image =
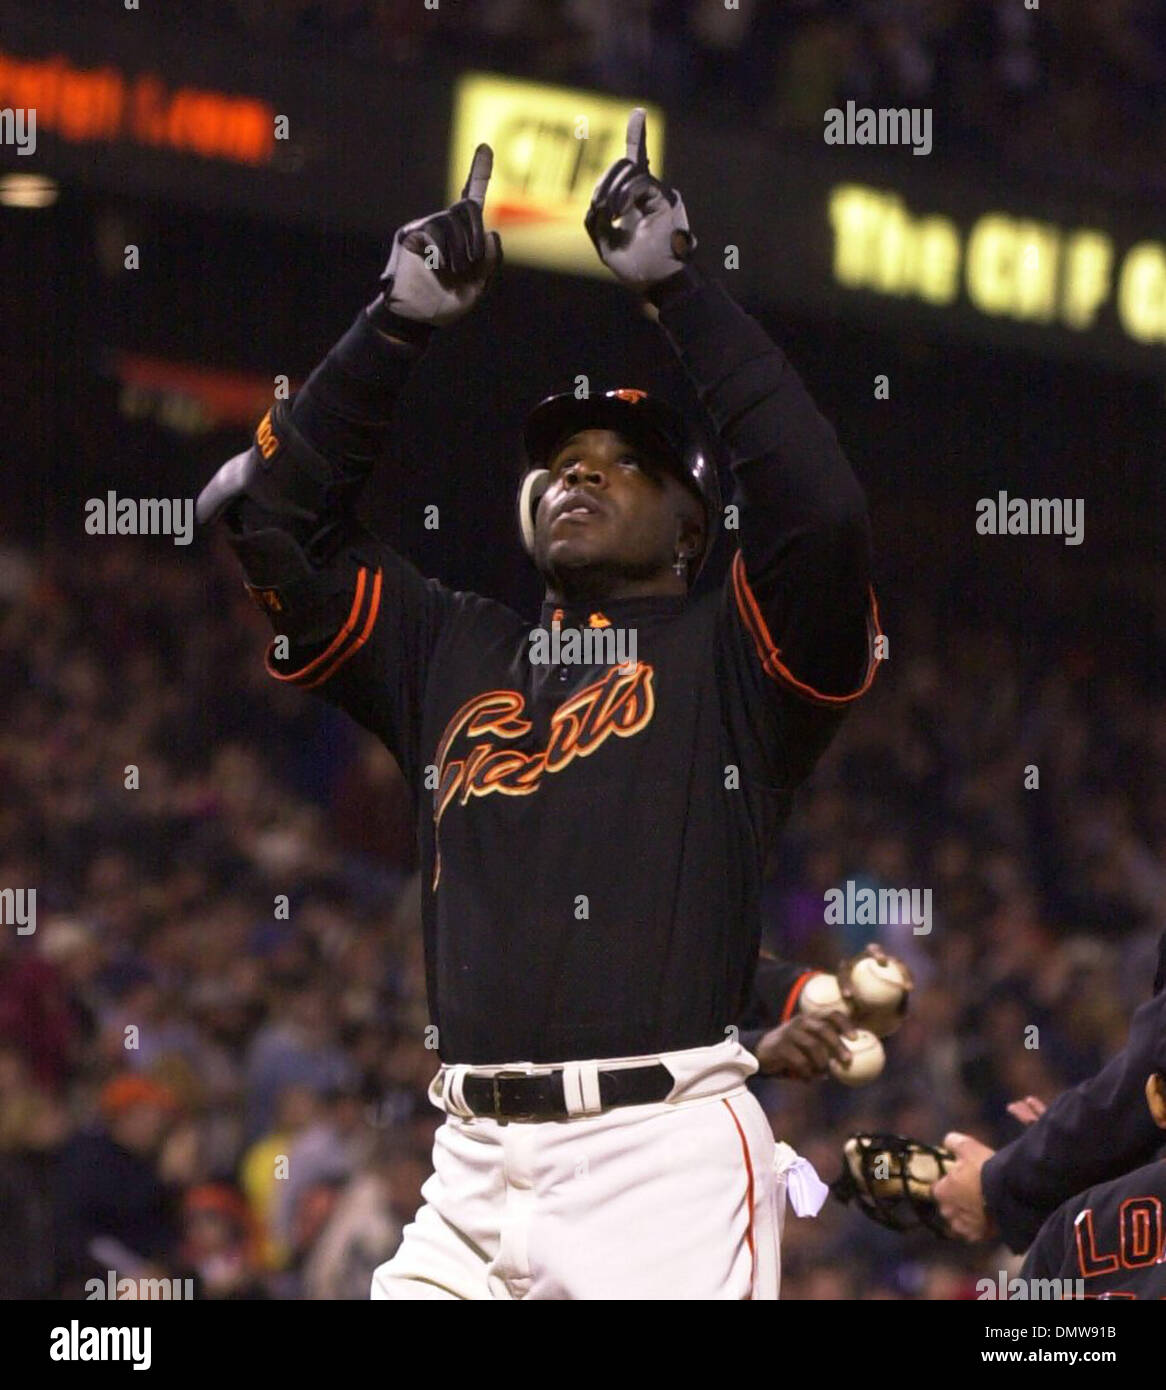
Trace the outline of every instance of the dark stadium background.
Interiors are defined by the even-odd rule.
[[[200,1275],[206,1296],[357,1297],[415,1206],[430,1136],[408,810],[390,758],[342,719],[262,676],[265,622],[250,609],[222,541],[200,533],[192,546],[84,535],[84,500],[105,495],[191,497],[247,436],[238,423],[194,433],[164,423],[176,391],[148,392],[130,419],[124,355],[257,377],[302,380],[373,292],[395,226],[444,202],[444,168],[402,186],[410,135],[401,98],[400,165],[367,170],[365,201],[384,200],[383,233],[231,209],[191,173],[189,197],[164,197],[102,178],[64,177],[52,208],[0,211],[0,692],[0,884],[38,887],[38,934],[0,943],[0,1295],[34,1297],[77,1287],[65,1236],[82,1218],[63,1178],[97,1152],[120,1074],[162,1077],[179,1103],[162,1158],[135,1167],[123,1241],[148,1228],[151,1268]],[[765,909],[769,947],[822,966],[863,942],[822,926],[821,891],[846,877],[934,888],[937,924],[931,938],[896,940],[922,976],[914,1017],[890,1044],[886,1075],[868,1090],[766,1084],[775,1129],[833,1177],[842,1138],[865,1125],[936,1140],[953,1125],[997,1143],[1017,1132],[1003,1105],[1030,1090],[1048,1099],[1120,1047],[1128,1014],[1147,993],[1166,900],[1166,612],[1162,583],[1164,353],[1069,355],[1026,334],[979,340],[933,317],[740,296],[787,350],[847,448],[872,505],[878,591],[892,659],[799,800]],[[651,43],[616,64],[618,17],[588,46],[563,42],[572,5],[519,6],[508,38],[497,5],[450,5],[431,35],[416,33],[418,6],[285,3],[183,7],[181,44],[225,85],[232,54],[251,47],[313,67],[319,84],[423,82],[440,94],[469,66],[660,101],[676,161],[688,132],[731,162],[744,132],[822,159],[813,127],[785,115],[810,71],[829,99],[910,104],[896,83],[917,50],[934,59],[920,96],[949,134],[925,163],[1019,211],[1048,192],[1089,221],[1135,205],[1162,230],[1165,45],[1161,5],[1061,6],[1039,18],[1029,77],[1011,79],[1003,6],[800,3],[778,22],[759,6],[735,46],[701,43],[700,4],[643,5]],[[522,416],[585,370],[594,385],[644,385],[684,398],[664,342],[616,285],[507,264],[480,312],[441,334],[405,393],[397,442],[369,488],[364,513],[426,573],[533,612],[541,590],[516,541],[512,503]],[[1004,1267],[1006,1252],[887,1236],[830,1207],[816,1223],[787,1222],[784,1297],[970,1297],[976,1278]],[[975,535],[974,502],[1003,489],[1013,496],[1084,498],[1085,543]],[[265,1210],[264,1161],[306,1133],[315,1177],[280,1216]],[[740,209],[683,191],[706,254],[730,239]],[[61,37],[85,25],[85,8],[43,5]],[[52,139],[32,162],[2,151],[3,168],[54,173]],[[125,273],[110,247],[141,244],[144,268]],[[800,253],[762,237],[750,253],[778,259]],[[141,1021],[143,1049],[124,1052],[121,1027]],[[276,892],[292,897],[290,922],[270,921]],[[1022,791],[1025,764],[1041,766],[1041,791]],[[141,764],[142,791],[123,789],[126,763]],[[441,531],[423,529],[422,507],[440,506]],[[1042,1047],[1024,1050],[1023,1027],[1036,1023]],[[890,377],[890,400],[873,399],[878,373]]]

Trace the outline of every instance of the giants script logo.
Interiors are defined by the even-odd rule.
[[[605,676],[565,701],[553,715],[546,748],[532,752],[497,746],[490,736],[503,740],[519,740],[531,730],[531,722],[521,716],[526,704],[522,695],[514,690],[487,691],[466,702],[450,720],[436,751],[439,779],[434,808],[435,843],[444,811],[456,798],[464,807],[471,798],[497,793],[521,797],[537,791],[544,775],[559,772],[577,758],[591,756],[612,734],[625,738],[634,736],[651,721],[654,711],[653,667],[639,663],[629,670],[613,666]],[[441,874],[440,848],[436,849],[432,889],[436,890]],[[463,746],[454,757],[459,740]]]

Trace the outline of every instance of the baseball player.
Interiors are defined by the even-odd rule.
[[[1141,1101],[1147,1075],[1163,1066],[1162,1042],[1166,1037],[1166,932],[1159,941],[1159,958],[1153,996],[1134,1013],[1126,1046],[1095,1075],[1059,1095],[1047,1108],[1030,1097],[1009,1106],[1009,1111],[1028,1125],[1020,1136],[996,1152],[972,1136],[949,1133],[943,1143],[957,1155],[957,1163],[934,1188],[940,1212],[954,1234],[972,1242],[999,1236],[1015,1253],[1028,1249],[1043,1223],[1059,1205],[1080,1192],[1154,1160],[1164,1142],[1156,1117]]]
[[[774,1135],[745,1083],[758,1063],[733,1036],[757,957],[762,863],[790,799],[875,673],[877,626],[864,495],[834,436],[779,347],[698,267],[683,200],[648,169],[643,110],[629,119],[627,151],[599,181],[584,223],[604,266],[657,311],[662,340],[682,363],[733,472],[735,513],[722,514],[713,450],[681,412],[635,388],[545,400],[527,420],[518,527],[547,588],[536,623],[483,596],[450,590],[360,527],[351,512],[380,452],[405,378],[424,371],[429,337],[474,307],[501,260],[500,238],[482,225],[492,152],[479,145],[460,201],[398,229],[379,293],[291,402],[278,402],[259,425],[253,447],[221,468],[199,498],[199,518],[223,517],[252,594],[274,622],[269,674],[338,704],[385,742],[411,788],[419,833],[428,996],[442,1063],[429,1095],[444,1112],[421,1210],[372,1284],[373,1298],[776,1298],[780,1273]],[[726,582],[700,599],[689,595],[725,517],[739,522]]]
[[[1166,1299],[1166,1160],[1157,1160],[1121,1177],[1099,1184],[1066,1202],[1045,1222],[1025,1259],[1020,1278],[1081,1281],[1087,1298],[1116,1299]],[[1153,1071],[1145,1082],[1145,1101],[1151,1120],[1159,1131],[1166,1130],[1166,1071]],[[1159,1056],[1166,1059],[1166,1038],[1159,1043]]]

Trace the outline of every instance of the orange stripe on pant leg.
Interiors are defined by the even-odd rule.
[[[756,1268],[756,1255],[753,1230],[754,1220],[754,1178],[751,1160],[745,1135],[739,1120],[728,1099],[723,1101],[732,1118],[740,1139],[747,1178],[748,1222],[746,1237],[751,1259],[751,1268],[749,1298],[752,1299]]]

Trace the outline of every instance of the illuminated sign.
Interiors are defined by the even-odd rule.
[[[917,299],[936,306],[952,306],[963,292],[971,306],[983,315],[1083,331],[1093,328],[1103,307],[1112,304],[1123,333],[1137,343],[1154,345],[1166,341],[1166,244],[1147,240],[1130,247],[1119,260],[1113,237],[1091,228],[1064,228],[1053,223],[991,211],[977,218],[964,237],[955,221],[943,216],[914,216],[896,194],[857,184],[844,184],[830,190],[827,210],[833,233],[833,275],[836,282],[848,288]]]
[[[272,402],[272,377],[251,375],[145,355],[117,352],[111,355],[112,372],[121,385],[119,404],[122,414],[130,418],[154,417],[167,427],[191,434],[229,425],[245,426],[249,431]],[[300,383],[292,381],[289,390],[295,391]]]
[[[130,77],[116,67],[79,68],[60,55],[41,60],[19,59],[0,50],[0,107],[35,110],[38,131],[53,132],[68,143],[125,140],[136,144],[250,165],[268,163],[274,150],[274,109],[261,99],[184,86],[171,89],[158,77],[148,72]]]
[[[649,161],[654,174],[662,170],[664,118],[659,108],[634,100],[472,73],[462,78],[456,87],[447,192],[451,203],[460,197],[475,147],[485,141],[494,151],[493,171],[485,206],[486,226],[501,232],[506,260],[576,273],[607,275],[582,224],[595,184],[611,163],[624,155],[628,115],[635,105],[646,106]]]

